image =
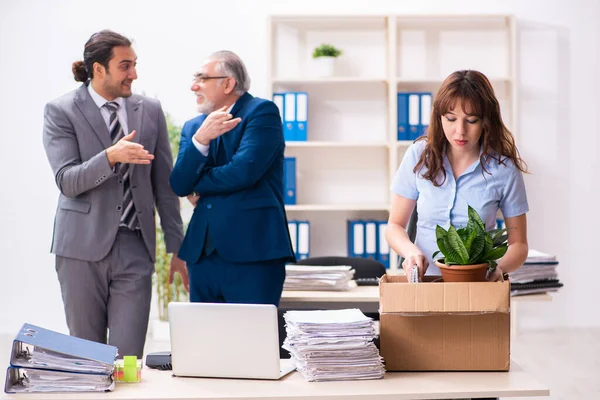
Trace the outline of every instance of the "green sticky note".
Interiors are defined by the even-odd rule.
[[[126,382],[137,382],[137,356],[123,356],[124,365],[124,369],[123,380]]]

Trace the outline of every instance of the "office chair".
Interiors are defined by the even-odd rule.
[[[414,243],[415,243],[416,234],[417,230],[417,225],[418,217],[417,208],[415,204],[415,207],[411,215],[407,228],[407,233],[409,237],[410,240]],[[404,257],[399,256],[398,259],[398,263],[397,265],[398,269],[402,269],[402,264],[404,260]]]
[[[296,265],[330,266],[343,265],[351,266],[355,271],[354,278],[379,278],[385,274],[386,272],[385,266],[380,262],[376,260],[357,257],[327,256],[322,257],[315,257],[297,261]]]
[[[380,262],[376,260],[356,257],[328,256],[316,257],[300,260],[295,264],[310,266],[329,266],[344,265],[351,266],[355,271],[354,278],[379,278],[386,273],[385,266]],[[278,321],[280,348],[280,358],[290,358],[289,353],[281,347],[286,337],[285,323],[282,315],[288,310],[279,306],[278,311]],[[364,313],[375,320],[379,320],[379,313]]]

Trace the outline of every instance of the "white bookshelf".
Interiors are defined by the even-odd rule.
[[[500,101],[505,122],[514,134],[517,120],[516,26],[514,17],[506,15],[468,15],[422,16],[410,15],[334,16],[330,15],[290,16],[270,16],[268,24],[268,83],[271,93],[285,91],[306,91],[309,97],[307,142],[286,142],[286,157],[296,157],[297,183],[297,205],[285,206],[289,218],[311,221],[311,256],[347,255],[346,219],[388,220],[390,207],[390,185],[405,152],[412,141],[397,141],[397,93],[401,91],[429,91],[435,94],[444,78],[458,69],[477,69],[488,76]],[[312,50],[322,43],[329,43],[343,50],[342,56],[338,58],[334,77],[324,78],[315,75],[312,63]],[[395,269],[397,257],[391,253],[391,269]]]

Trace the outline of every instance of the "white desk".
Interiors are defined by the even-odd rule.
[[[341,399],[360,400],[441,399],[480,397],[515,397],[548,396],[550,391],[534,379],[516,363],[511,362],[511,372],[460,372],[386,373],[385,379],[375,380],[331,382],[307,382],[300,373],[294,372],[278,381],[239,380],[233,379],[175,378],[167,371],[158,371],[145,368],[142,373],[143,382],[129,384],[119,383],[113,392],[105,393],[49,394],[0,394],[0,399],[29,400],[47,399],[52,400],[91,399],[152,400],[162,399],[167,400],[200,399],[233,400],[283,399],[288,400],[337,400]]]
[[[283,291],[280,304],[284,308],[306,309],[315,308],[337,309],[353,307],[358,307],[364,312],[378,312],[379,304],[379,286],[359,286],[351,290],[347,291]],[[546,293],[517,296],[511,297],[512,310],[514,313],[517,303],[532,301],[552,301],[552,296]]]
[[[290,291],[284,290],[281,297],[280,306],[287,309],[310,309],[319,308],[328,309],[359,308],[364,312],[378,312],[379,304],[379,286],[359,286],[351,290],[345,291]]]

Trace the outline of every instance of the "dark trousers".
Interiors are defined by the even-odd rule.
[[[208,254],[203,254],[198,264],[188,264],[188,269],[190,284],[190,302],[268,304],[279,305],[285,277],[285,262],[280,260],[274,260],[246,263],[231,263],[222,259],[216,250]]]

